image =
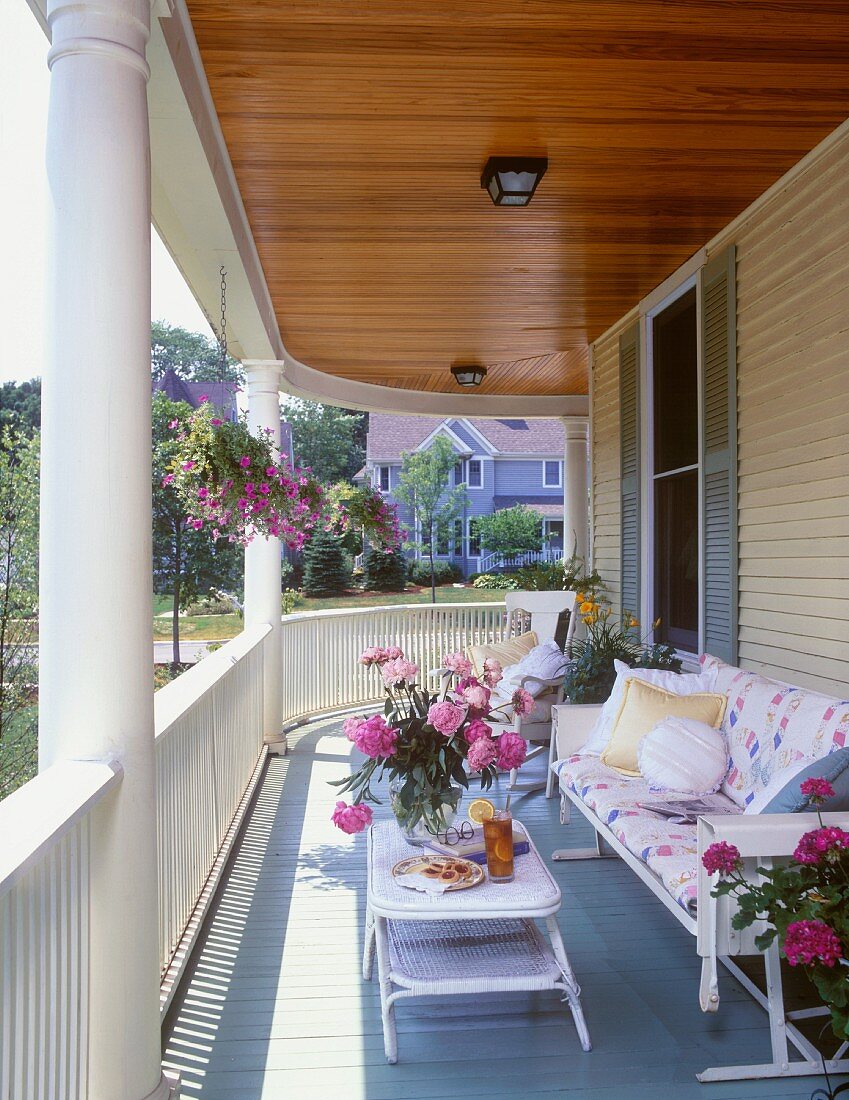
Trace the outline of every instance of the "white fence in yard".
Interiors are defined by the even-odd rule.
[[[316,713],[374,702],[382,697],[379,675],[358,663],[363,649],[373,645],[399,645],[409,659],[419,665],[423,684],[431,669],[437,668],[446,655],[474,644],[502,639],[505,628],[505,605],[496,603],[403,605],[363,609],[296,613],[283,618],[283,683],[284,721],[301,719]]]

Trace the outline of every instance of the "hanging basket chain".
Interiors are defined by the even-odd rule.
[[[220,286],[221,294],[220,298],[221,314],[219,337],[220,360],[219,365],[219,381],[223,384],[226,380],[226,371],[228,355],[227,337],[226,300],[227,286],[226,281],[227,273],[225,267],[221,264],[220,271]]]

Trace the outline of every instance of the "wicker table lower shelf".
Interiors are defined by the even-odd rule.
[[[390,963],[390,980],[413,995],[445,994],[496,991],[527,991],[565,988],[561,969],[550,947],[532,920],[514,920],[442,921],[387,921],[387,929]]]

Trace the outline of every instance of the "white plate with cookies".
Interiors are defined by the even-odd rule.
[[[432,855],[424,855],[406,858],[393,867],[392,874],[402,885],[419,890],[436,893],[451,892],[470,888],[484,882],[485,875],[482,867],[471,861],[454,857]]]

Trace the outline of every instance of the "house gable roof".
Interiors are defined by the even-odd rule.
[[[448,424],[457,422],[488,445],[481,448],[483,453],[491,452],[496,455],[551,456],[559,457],[564,451],[564,429],[560,420],[509,419],[461,418],[453,417],[438,421],[434,418],[378,413],[371,413],[367,441],[367,462],[400,462],[402,453],[415,450],[444,425],[449,434]]]

